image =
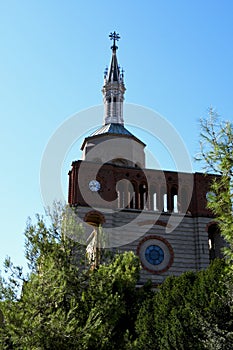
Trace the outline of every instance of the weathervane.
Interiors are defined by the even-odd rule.
[[[111,32],[109,36],[111,41],[112,39],[113,41],[113,46],[110,48],[114,50],[118,49],[117,45],[116,47],[116,40],[117,42],[120,38],[119,34],[118,34],[114,31],[112,34]]]

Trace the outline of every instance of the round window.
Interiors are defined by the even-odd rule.
[[[156,274],[164,272],[169,269],[173,262],[174,253],[172,248],[168,241],[164,238],[159,236],[153,235],[148,235],[141,240],[138,245],[137,252],[140,258],[143,268],[148,271],[152,273]]]
[[[151,245],[147,247],[145,253],[146,260],[151,264],[153,265],[157,265],[161,263],[164,259],[164,251],[157,245]]]

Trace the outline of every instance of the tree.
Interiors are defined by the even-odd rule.
[[[221,121],[216,112],[210,107],[208,117],[201,120],[201,128],[200,141],[201,151],[197,159],[203,162],[206,172],[211,172],[219,175],[212,184],[210,194],[208,198],[208,206],[216,216],[221,235],[225,239],[226,245],[224,251],[225,259],[227,263],[227,271],[229,274],[229,281],[227,281],[225,285],[227,293],[227,305],[229,306],[232,314],[233,300],[232,288],[233,268],[233,213],[232,209],[233,199],[233,124],[228,121]],[[208,347],[211,349],[221,349],[221,340],[223,336],[216,325],[212,325],[212,329],[206,321],[205,322],[206,333],[210,335],[207,340]],[[224,339],[228,338],[232,340],[232,331],[224,335]],[[219,343],[219,347],[217,347],[218,341]]]
[[[144,297],[143,290],[137,291],[135,287],[139,276],[139,259],[131,252],[117,255],[94,270],[85,265],[86,253],[84,245],[80,243],[82,239],[82,228],[76,224],[76,217],[69,208],[58,207],[48,213],[51,223],[47,224],[46,219],[38,215],[36,223],[28,222],[25,234],[25,255],[28,261],[29,273],[25,275],[20,267],[15,267],[9,258],[4,262],[9,274],[8,280],[0,282],[0,294],[1,302],[0,307],[4,316],[4,322],[0,324],[0,349],[91,349],[125,349],[134,336],[134,324],[139,307],[139,303]]]
[[[138,337],[135,343],[136,349],[144,350],[149,349],[171,350],[192,349],[202,350],[203,349],[213,350],[222,349],[232,349],[233,344],[232,329],[232,309],[228,302],[229,301],[225,284],[225,265],[223,261],[219,260],[215,260],[207,270],[196,273],[192,272],[187,272],[178,277],[168,277],[155,294],[144,302],[139,312],[136,324],[136,329]]]
[[[232,213],[233,195],[233,124],[228,121],[220,121],[220,120],[216,112],[211,108],[209,111],[209,118],[201,120],[201,130],[200,139],[201,151],[197,158],[203,162],[204,162],[204,168],[207,172],[211,171],[213,173],[220,175],[212,184],[211,193],[209,197],[208,206],[215,215],[222,235],[227,243],[227,247],[225,249],[225,256],[227,260],[229,268],[232,269],[233,253],[233,217]]]
[[[11,273],[3,291],[4,299],[2,306],[5,322],[2,332],[2,347],[6,347],[10,340],[14,349],[56,349],[60,348],[65,349],[71,349],[76,348],[79,344],[79,340],[76,333],[80,333],[85,322],[85,310],[86,306],[81,297],[82,290],[86,287],[88,276],[86,271],[80,269],[80,265],[74,264],[74,260],[73,251],[78,252],[84,257],[85,252],[82,245],[74,240],[68,238],[65,234],[64,222],[60,219],[65,216],[68,212],[56,210],[52,215],[50,212],[51,224],[47,229],[44,218],[38,215],[36,224],[34,226],[29,220],[25,233],[26,241],[25,246],[26,248],[25,253],[30,271],[29,275],[23,276],[22,268],[14,267],[10,259],[5,260],[5,268]]]
[[[138,309],[138,305],[137,301],[139,292],[135,288],[139,275],[139,261],[133,252],[116,255],[111,263],[107,265],[100,265],[98,269],[90,277],[89,289],[85,292],[84,297],[88,302],[89,308],[89,316],[86,324],[87,330],[83,344],[85,349],[90,349],[94,350],[101,349],[111,350],[118,349],[124,349],[130,337],[133,336],[134,328],[134,324]]]

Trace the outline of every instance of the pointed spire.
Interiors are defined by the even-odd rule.
[[[124,83],[124,77],[123,70],[120,71],[120,68],[118,64],[116,52],[118,48],[115,43],[120,39],[119,33],[118,35],[115,31],[109,35],[110,39],[113,40],[113,45],[111,46],[112,52],[112,56],[111,60],[110,67],[107,72],[105,69],[104,80],[104,85],[102,90],[103,94],[105,108],[104,119],[104,125],[112,123],[124,124],[123,115],[123,105],[125,88]]]
[[[109,36],[111,41],[112,39],[113,41],[113,45],[111,46],[112,52],[112,58],[108,76],[107,81],[110,82],[118,81],[119,79],[119,75],[120,73],[118,64],[117,60],[116,51],[118,48],[116,45],[116,40],[117,42],[120,38],[119,34],[118,34],[114,31],[112,34],[111,32]]]

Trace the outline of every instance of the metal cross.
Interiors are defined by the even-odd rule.
[[[109,36],[111,41],[112,39],[113,41],[113,46],[110,48],[115,49],[117,48],[116,44],[116,40],[117,42],[120,38],[119,34],[118,34],[114,31],[112,34],[111,32]]]

